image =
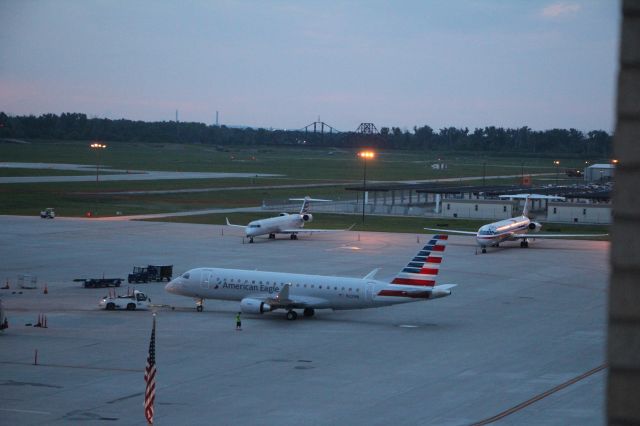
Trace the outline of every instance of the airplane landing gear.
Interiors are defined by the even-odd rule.
[[[482,253],[486,253],[487,252],[486,247],[482,247]]]
[[[297,318],[297,314],[295,311],[291,310],[289,310],[286,315],[287,320],[293,321],[294,320]]]
[[[528,248],[529,245],[527,240],[523,240],[522,242],[521,240],[520,247],[523,248]]]
[[[290,237],[291,240],[297,240],[298,238],[297,239],[297,234],[293,233],[292,233]]]
[[[253,237],[250,237],[249,242],[250,243],[254,243],[254,241]]]
[[[196,302],[196,311],[198,312],[202,312],[203,310],[203,299],[197,299]]]
[[[270,233],[268,237],[270,239],[275,239],[276,237],[274,233]]]
[[[305,308],[303,312],[303,315],[306,317],[311,317],[313,316],[315,312],[313,308]]]

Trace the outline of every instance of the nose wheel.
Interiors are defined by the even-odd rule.
[[[250,243],[254,243],[254,241],[253,237],[250,237],[249,242]]]
[[[484,253],[488,252],[486,251],[488,250],[484,247],[483,246],[481,252]]]
[[[291,233],[290,239],[292,240],[296,240],[298,239],[297,234],[293,233],[292,235]]]
[[[196,302],[196,311],[198,312],[202,312],[203,310],[203,299],[197,299]]]
[[[520,247],[523,248],[528,248],[529,245],[528,240],[524,240],[520,242]]]

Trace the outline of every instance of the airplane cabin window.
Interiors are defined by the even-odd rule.
[[[184,273],[182,276],[182,278],[187,279],[189,279],[190,275],[189,273]]]

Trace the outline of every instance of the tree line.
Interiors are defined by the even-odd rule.
[[[364,146],[387,149],[446,151],[461,151],[535,155],[556,154],[578,155],[607,158],[611,156],[612,137],[607,131],[593,130],[586,133],[575,129],[554,129],[539,131],[524,127],[515,129],[490,126],[476,129],[448,127],[435,130],[429,126],[415,127],[410,131],[394,127],[383,127],[378,134],[362,134],[354,132],[315,133],[302,130],[284,130],[245,128],[209,125],[203,123],[166,121],[158,122],[135,121],[126,119],[88,118],[86,114],[76,113],[49,114],[21,116],[10,116],[0,111],[0,138],[60,140],[93,140],[156,143],[191,143],[247,146],[268,145],[303,145],[325,147],[341,147],[348,148]]]

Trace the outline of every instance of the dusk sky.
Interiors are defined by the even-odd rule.
[[[273,128],[299,129],[319,118],[341,131],[355,130],[361,122],[412,130],[414,126],[446,127],[527,126],[537,130],[564,128],[613,130],[620,16],[620,3],[614,0],[546,1],[490,0],[458,0],[248,1],[0,0],[0,110],[11,115],[81,112],[89,116],[153,121],[174,120],[177,108],[180,120],[213,124],[218,110],[221,124]]]

